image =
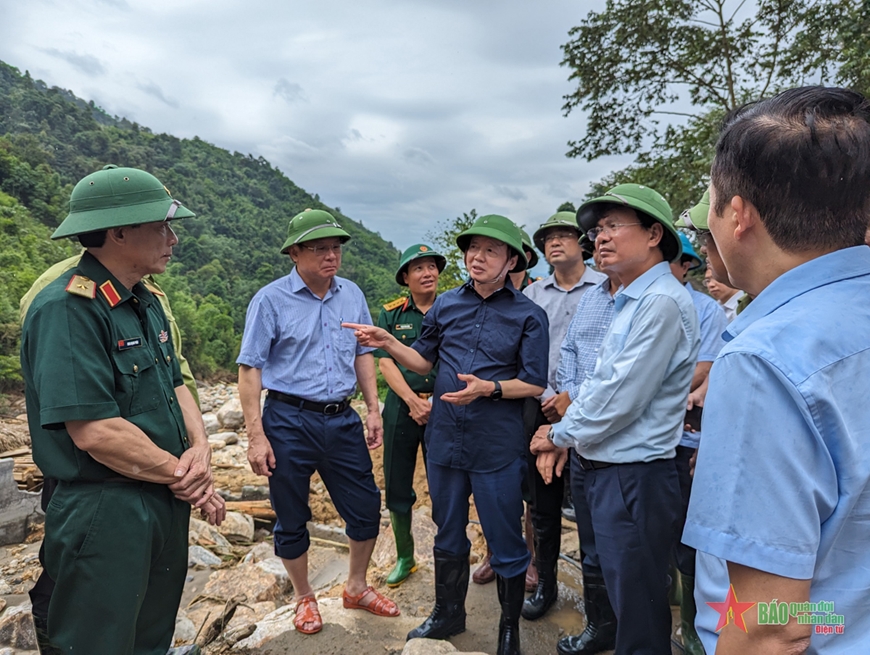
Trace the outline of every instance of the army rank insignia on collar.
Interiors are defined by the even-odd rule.
[[[96,295],[96,283],[88,278],[80,275],[73,275],[65,289],[69,293],[91,299],[94,299]]]
[[[121,302],[121,297],[110,280],[109,280],[100,285],[99,289],[102,294],[111,307],[113,308]]]

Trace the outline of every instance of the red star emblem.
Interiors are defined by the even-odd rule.
[[[748,630],[743,617],[744,613],[753,607],[756,603],[739,603],[732,584],[724,602],[707,602],[708,605],[720,614],[720,618],[716,627],[716,633],[721,630],[733,620],[735,625],[739,628],[748,633]]]

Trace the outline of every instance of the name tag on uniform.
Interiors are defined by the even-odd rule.
[[[136,338],[124,339],[118,341],[118,348],[120,351],[141,346],[142,338],[137,336]]]
[[[395,328],[397,330],[411,330],[415,327],[411,324],[397,324]]]

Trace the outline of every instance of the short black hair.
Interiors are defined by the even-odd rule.
[[[762,223],[776,245],[787,252],[805,252],[824,249],[839,249],[863,244],[870,219],[870,104],[862,94],[847,89],[812,86],[788,90],[773,97],[745,105],[725,116],[710,175],[715,192],[714,212],[719,216],[735,195],[749,202],[758,210]]]
[[[78,235],[77,237],[81,245],[86,248],[101,248],[105,243],[107,235],[107,230],[99,230],[101,231],[90,232]]]

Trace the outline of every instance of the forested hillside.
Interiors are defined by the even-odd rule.
[[[341,273],[361,286],[373,309],[399,292],[392,275],[400,253],[391,244],[297,186],[262,157],[227,152],[198,138],[181,139],[165,134],[154,134],[144,127],[114,116],[62,89],[52,88],[0,61],[0,265],[5,281],[0,287],[0,387],[17,382],[18,299],[45,267],[77,250],[71,242],[49,243],[48,236],[66,214],[69,194],[76,181],[108,163],[145,169],[157,176],[198,217],[175,223],[180,241],[168,271],[160,281],[168,292],[185,338],[184,348],[198,376],[233,369],[248,301],[259,287],[290,271],[290,260],[279,253],[290,217],[308,207],[330,210],[353,237],[345,252]]]

